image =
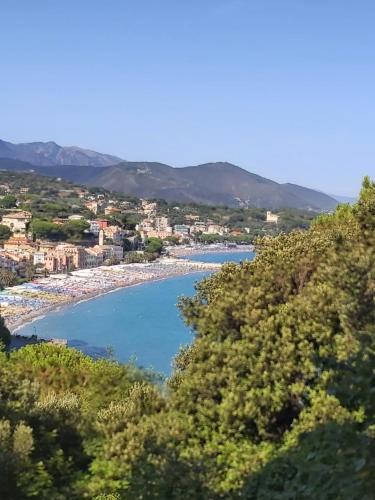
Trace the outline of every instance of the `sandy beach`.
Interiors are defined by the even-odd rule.
[[[220,269],[221,265],[216,263],[205,263],[169,257],[151,263],[133,264],[124,264],[73,271],[69,275],[59,274],[44,278],[40,278],[28,283],[13,287],[7,288],[0,293],[0,301],[1,313],[4,318],[9,329],[14,333],[22,326],[52,311],[69,304],[81,302],[118,289],[143,283],[195,272],[214,271]]]
[[[187,245],[171,246],[165,247],[170,256],[179,257],[187,257],[191,255],[195,255],[213,253],[225,253],[232,252],[230,253],[241,252],[254,252],[254,245],[244,245],[228,246],[221,243],[217,244],[205,244]]]

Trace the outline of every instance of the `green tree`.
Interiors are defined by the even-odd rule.
[[[160,255],[161,252],[163,248],[163,242],[161,239],[152,237],[148,238],[146,244],[145,248],[145,252],[149,254],[155,254]]]
[[[0,206],[3,208],[8,209],[15,208],[17,205],[17,199],[14,195],[8,194],[9,195],[5,195],[0,201]]]
[[[132,250],[133,246],[131,241],[129,239],[125,238],[124,238],[123,242],[123,246],[124,252],[128,252]]]
[[[1,342],[7,347],[9,346],[11,339],[11,335],[9,329],[6,327],[4,319],[1,315],[0,318],[0,342]]]
[[[4,269],[0,268],[0,288],[3,289],[3,288],[12,286],[17,284],[18,280],[18,277],[16,272],[6,269]]]
[[[62,226],[63,230],[67,236],[68,239],[72,241],[81,241],[85,235],[85,231],[89,229],[90,226],[88,222],[84,220],[72,220],[67,222]]]
[[[5,241],[10,238],[10,237],[12,233],[9,227],[5,225],[1,224],[0,225],[0,241]]]
[[[39,239],[44,239],[54,241],[61,241],[66,240],[67,236],[61,225],[55,224],[51,222],[38,219],[33,219],[31,223],[31,229],[35,237]]]

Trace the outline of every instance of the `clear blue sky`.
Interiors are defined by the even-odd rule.
[[[126,159],[160,161],[177,167],[213,161],[230,161],[254,172],[282,182],[289,181],[337,194],[356,194],[362,175],[375,175],[375,1],[358,0],[0,0],[0,138],[14,142],[53,140],[62,145],[77,145],[117,155]]]

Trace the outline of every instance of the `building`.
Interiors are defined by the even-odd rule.
[[[164,216],[160,217],[156,217],[154,223],[154,228],[159,231],[165,231],[170,227],[168,218]]]
[[[25,270],[27,262],[29,262],[29,256],[21,253],[17,254],[0,249],[0,268],[5,269],[9,271],[15,272],[22,275]]]
[[[210,234],[223,235],[225,232],[225,228],[217,224],[209,224],[206,231],[205,232],[204,230],[205,234]]]
[[[6,193],[10,193],[11,191],[9,184],[0,184],[0,191]]]
[[[167,230],[161,230],[151,229],[146,231],[140,230],[142,240],[144,240],[148,237],[149,238],[157,238],[164,239],[170,237],[172,234],[172,228],[168,228]]]
[[[33,254],[33,264],[36,266],[43,266],[43,268],[45,264],[45,260],[46,252],[44,251],[39,251],[41,250],[37,251]]]
[[[88,191],[84,189],[78,188],[74,188],[73,190],[75,194],[77,194],[79,198],[84,198],[88,193]]]
[[[2,219],[2,224],[8,226],[12,232],[18,232],[25,233],[27,228],[28,223],[32,220],[32,213],[25,211],[20,211],[18,212],[14,212],[4,215]]]
[[[190,232],[191,234],[196,233],[205,233],[207,230],[207,225],[203,222],[195,222],[190,228]]]
[[[70,216],[69,215],[68,220],[73,221],[79,221],[83,219],[84,219],[83,215],[78,214],[74,214]]]
[[[154,229],[154,226],[152,220],[148,219],[144,219],[141,223],[136,225],[136,229],[140,231],[144,231],[146,232],[150,231]]]
[[[125,232],[120,227],[116,226],[107,226],[107,227],[103,229],[103,230],[105,237],[113,241],[113,243],[117,245],[122,244],[125,236]]]
[[[85,202],[85,207],[96,215],[98,210],[98,202],[95,200],[91,201],[89,201]]]
[[[104,229],[110,225],[109,221],[105,219],[101,219],[94,221],[98,224],[99,228],[99,232],[100,230],[101,229],[105,230]]]
[[[0,249],[0,268],[9,271],[16,272],[17,270],[18,262],[14,259],[12,255],[5,251]]]
[[[276,223],[277,224],[279,219],[279,215],[275,214],[274,215],[271,211],[267,211],[266,216],[266,222]]]
[[[86,250],[85,248],[85,266],[86,268],[97,267],[103,264],[103,260],[104,256],[103,252],[99,251],[99,252],[91,248],[87,248]]]
[[[111,215],[119,213],[121,213],[121,210],[115,206],[109,205],[110,206],[106,207],[104,211],[105,215]]]
[[[15,253],[25,252],[31,254],[37,249],[37,244],[31,240],[24,234],[19,233],[14,235],[4,242],[3,245],[4,250]]]
[[[153,215],[156,211],[157,207],[157,203],[154,202],[150,202],[146,200],[142,200],[141,203],[143,212],[148,215]]]
[[[54,224],[61,225],[66,224],[64,223],[68,222],[68,218],[63,218],[57,217],[52,220],[52,221]]]
[[[101,228],[98,222],[99,221],[90,221],[90,226],[89,231],[93,234],[97,236],[98,235]]]
[[[175,225],[174,228],[174,232],[175,234],[184,235],[189,235],[190,231],[190,226],[183,224],[179,224],[181,225]]]
[[[200,217],[198,214],[187,214],[186,216],[185,214],[185,219],[191,221],[199,221]]]
[[[85,254],[85,248],[71,244],[59,244],[52,250],[45,254],[45,268],[50,272],[58,272],[84,268],[86,259]]]
[[[91,250],[97,254],[102,256],[103,261],[111,259],[115,259],[117,261],[121,261],[123,258],[123,250],[122,246],[114,245],[101,245],[99,244],[90,249]]]

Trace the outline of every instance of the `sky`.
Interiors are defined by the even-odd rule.
[[[375,2],[370,0],[33,0],[0,0],[0,138],[11,142],[54,141],[62,145],[75,145],[119,156],[127,160],[158,161],[174,166],[184,166],[216,161],[229,161],[253,172],[280,182],[292,182],[340,195],[356,195],[364,175],[375,176]]]

